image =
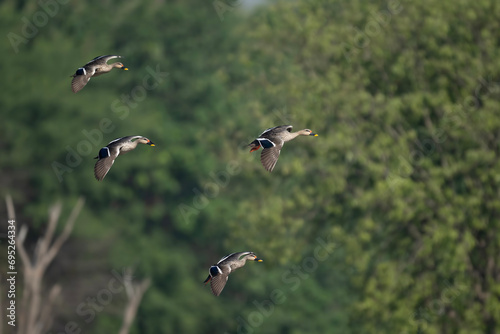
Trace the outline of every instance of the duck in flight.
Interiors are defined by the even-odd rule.
[[[250,152],[257,151],[260,147],[264,147],[261,156],[261,163],[267,171],[272,172],[278,160],[282,148],[285,142],[287,142],[299,136],[318,136],[309,129],[305,129],[295,132],[291,132],[292,128],[292,125],[281,125],[266,130],[256,138],[253,142],[248,145],[251,149]]]
[[[113,164],[115,159],[120,155],[124,154],[136,148],[138,144],[146,144],[151,146],[155,146],[153,142],[147,138],[142,136],[126,136],[114,140],[100,150],[98,156],[94,158],[99,160],[95,163],[94,172],[95,178],[99,181],[103,180],[106,175],[109,171]]]
[[[264,261],[260,259],[252,252],[236,252],[228,255],[219,260],[219,262],[210,267],[209,271],[209,275],[204,282],[206,285],[210,280],[212,293],[216,296],[219,296],[221,292],[224,288],[226,284],[228,279],[228,275],[235,270],[244,266],[247,260],[260,262]]]
[[[99,56],[93,59],[85,65],[77,69],[75,74],[70,77],[73,77],[71,85],[73,93],[76,93],[82,89],[89,81],[91,77],[99,76],[99,75],[110,72],[114,68],[119,68],[125,70],[129,70],[121,62],[117,62],[110,64],[106,63],[111,59],[116,58],[122,58],[121,56],[115,55],[107,55],[103,56]]]

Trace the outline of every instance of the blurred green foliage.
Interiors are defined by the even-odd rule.
[[[48,10],[37,2],[7,0],[0,4],[1,58],[0,138],[1,194],[13,194],[19,224],[29,224],[28,248],[32,250],[45,228],[47,209],[53,201],[63,198],[67,212],[80,195],[87,199],[73,235],[50,268],[45,284],[61,283],[63,291],[52,332],[62,332],[66,323],[74,320],[84,332],[118,332],[126,295],[120,292],[89,324],[76,311],[78,305],[107,286],[114,270],[133,265],[136,278],[152,277],[153,283],[142,302],[131,333],[495,333],[500,331],[500,157],[500,39],[500,7],[495,0],[463,1],[364,1],[328,0],[278,1],[250,10],[240,2],[224,2],[228,10],[219,15],[211,1],[64,1],[32,37],[26,38],[26,24]],[[300,138],[286,145],[272,175],[261,167],[258,153],[249,154],[244,146],[263,130],[281,123],[314,130],[320,137]],[[220,298],[215,298],[203,284],[209,266],[228,252],[252,250],[266,262],[250,264],[233,274]],[[120,157],[102,183],[93,178],[94,155],[111,140],[126,135],[145,135],[157,144]],[[93,78],[78,95],[71,92],[69,75],[92,58],[104,54],[120,54],[128,69]],[[63,174],[61,183],[53,169],[54,161],[68,166],[68,150],[80,151],[81,160]],[[138,95],[153,70],[169,73],[155,88]],[[99,130],[100,122],[112,122],[107,134]],[[12,33],[27,41],[12,45]],[[131,95],[130,105],[122,98]]]

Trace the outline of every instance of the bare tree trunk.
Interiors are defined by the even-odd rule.
[[[52,326],[53,318],[53,306],[55,301],[60,294],[62,288],[57,284],[53,285],[47,297],[42,295],[43,285],[43,278],[47,268],[56,256],[71,233],[75,222],[84,204],[84,200],[80,198],[65,223],[63,231],[55,240],[54,235],[62,208],[60,201],[49,209],[49,220],[45,234],[38,240],[32,260],[23,245],[29,229],[24,225],[20,228],[16,241],[17,250],[22,262],[24,282],[23,289],[23,296],[18,310],[17,323],[17,334],[42,334]],[[128,334],[143,296],[151,284],[151,280],[148,278],[135,285],[130,279],[124,281],[128,302],[124,310],[123,321],[119,334]],[[11,197],[7,196],[6,201],[7,205],[8,219],[15,219],[15,212]],[[128,267],[126,276],[131,277],[133,271]]]
[[[42,283],[43,277],[47,268],[58,253],[64,243],[68,238],[72,231],[75,222],[84,204],[84,200],[81,197],[77,202],[65,223],[62,233],[54,240],[54,234],[61,212],[62,206],[60,202],[51,207],[49,211],[49,221],[45,235],[39,239],[34,253],[33,260],[30,259],[24,246],[24,241],[29,230],[24,224],[21,228],[18,235],[16,246],[23,265],[24,286],[23,287],[23,296],[18,315],[18,334],[40,334],[49,328],[53,320],[53,316],[52,307],[61,290],[60,286],[56,284],[52,287],[42,306]],[[6,200],[9,217],[15,217],[11,196],[7,196]]]
[[[135,285],[131,280],[124,280],[124,283],[128,299],[128,302],[124,312],[123,324],[118,334],[128,334],[133,321],[135,319],[138,307],[144,294],[151,284],[151,280],[148,278]],[[126,275],[129,277],[132,277],[132,270],[128,267]]]

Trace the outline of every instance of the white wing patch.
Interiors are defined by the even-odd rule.
[[[267,132],[276,128],[278,127],[271,127],[273,128],[269,128],[263,131],[259,136],[261,136]]]
[[[106,57],[105,55],[101,55],[103,56],[98,56],[91,60],[89,63],[96,60]]]
[[[115,139],[110,142],[109,143],[108,145],[118,141],[122,139],[123,138],[119,138]]]
[[[233,255],[237,253],[232,253],[228,255],[222,258],[221,258],[217,264],[221,263],[223,261]]]
[[[104,55],[100,56],[98,56],[93,59],[86,64],[87,65],[98,60],[105,58],[109,58],[108,60],[115,58],[123,58],[120,56]]]
[[[259,144],[265,148],[269,148],[262,144],[262,142],[266,142],[271,143],[274,148],[277,145],[274,142],[266,138],[258,138],[256,139],[259,143]]]

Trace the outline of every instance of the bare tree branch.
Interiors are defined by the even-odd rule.
[[[53,315],[52,308],[56,298],[60,295],[61,287],[57,284],[52,287],[42,306],[42,282],[46,269],[56,256],[71,233],[75,222],[84,204],[83,198],[80,198],[77,202],[65,224],[63,231],[52,243],[62,208],[60,201],[50,208],[49,213],[49,219],[46,232],[38,241],[33,260],[31,260],[25,248],[24,243],[28,230],[25,225],[22,226],[18,235],[17,248],[23,264],[24,284],[22,303],[18,315],[18,334],[41,334],[49,328],[53,320]],[[9,217],[15,217],[14,209],[10,195],[6,199]]]
[[[28,266],[30,269],[32,265],[28,255],[24,247],[24,241],[26,237],[28,230],[28,228],[25,225],[21,226],[20,231],[17,237],[17,242],[16,246],[24,266]]]
[[[121,328],[118,334],[128,334],[131,326],[136,316],[137,310],[144,294],[147,290],[152,282],[148,277],[138,284],[134,284],[131,280],[124,280],[124,283],[128,299],[128,302],[124,312],[123,323]],[[125,275],[132,276],[132,270],[127,267]]]
[[[8,217],[8,220],[15,220],[15,211],[12,198],[9,193],[6,197],[6,205]]]
[[[44,236],[39,239],[35,252],[36,263],[41,262],[45,255],[52,241],[53,235],[60,217],[62,209],[62,205],[60,201],[55,204],[49,210],[49,220],[47,230]]]
[[[51,289],[46,302],[41,312],[39,322],[41,325],[41,332],[44,333],[48,331],[52,327],[53,319],[54,319],[53,314],[54,305],[56,300],[59,296],[62,289],[59,284],[55,284]]]
[[[65,227],[62,233],[55,241],[52,246],[48,251],[44,260],[47,262],[47,266],[51,262],[62,246],[68,238],[71,233],[75,223],[76,219],[80,213],[80,212],[83,207],[85,201],[83,198],[79,198],[78,202],[77,202],[65,224]]]

